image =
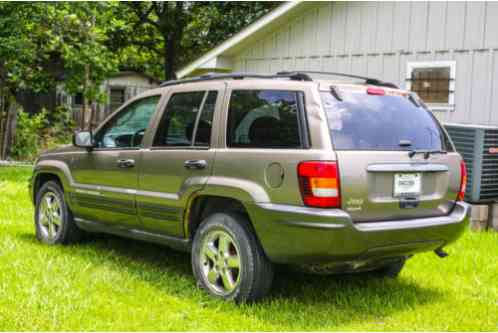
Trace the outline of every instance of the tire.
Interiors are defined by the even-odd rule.
[[[274,272],[272,263],[266,257],[253,231],[249,222],[244,216],[233,213],[215,213],[206,218],[201,224],[195,233],[192,251],[192,264],[193,272],[199,286],[212,295],[240,303],[252,302],[263,298],[270,290]]]
[[[384,266],[377,269],[373,271],[374,274],[380,277],[385,277],[394,279],[395,277],[396,279],[404,267],[406,260],[407,259],[401,259],[397,261],[396,261]]]
[[[36,195],[35,216],[35,226],[36,236],[39,241],[48,244],[68,244],[76,242],[80,240],[83,232],[77,227],[72,214],[64,199],[64,193],[59,183],[55,181],[48,181],[41,186]]]

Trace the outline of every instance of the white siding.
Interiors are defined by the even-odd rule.
[[[409,49],[410,20],[411,7],[411,3],[395,2],[395,12],[393,28],[394,34],[393,49],[394,51],[407,50]]]
[[[431,2],[427,5],[429,6],[428,18],[427,45],[427,49],[434,50],[444,50],[445,46],[446,34],[445,28],[446,24],[446,13],[448,2]]]
[[[485,3],[481,2],[474,2],[472,3],[468,3],[466,7],[465,28],[465,36],[464,49],[479,49],[484,47],[484,37],[485,15]]]
[[[496,92],[498,89],[498,80],[496,79],[498,76],[498,50],[494,50],[492,54],[492,64],[490,68],[491,75],[493,79],[490,88],[489,86],[490,96],[490,117],[488,121],[491,124],[498,124],[498,95]]]
[[[275,31],[249,46],[234,57],[235,70],[253,72],[274,72],[294,69],[332,71],[361,74],[383,78],[405,87],[407,61],[455,60],[457,69],[456,80],[455,111],[435,112],[438,117],[446,121],[498,125],[498,3],[467,2],[323,2],[314,4]]]
[[[486,14],[485,37],[484,42],[486,47],[491,47],[498,48],[498,2],[490,2],[486,4],[486,11],[485,9]]]
[[[409,45],[409,49],[415,51],[422,51],[426,50],[427,40],[427,34],[428,2],[414,2],[411,7],[410,18],[410,26]]]
[[[396,3],[392,2],[383,2],[379,3],[377,24],[375,44],[375,52],[388,52],[392,50],[393,36],[394,36],[393,21]]]
[[[462,2],[452,2],[448,3],[445,17],[446,17],[445,37],[446,37],[446,49],[462,49],[465,32],[466,3]]]

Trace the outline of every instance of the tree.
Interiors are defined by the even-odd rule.
[[[118,69],[118,58],[107,47],[108,31],[112,29],[109,9],[118,4],[103,2],[92,2],[70,3],[58,2],[56,3],[26,3],[20,4],[0,3],[0,87],[4,87],[4,92],[8,93],[22,104],[23,96],[49,92],[55,89],[56,84],[63,83],[67,92],[82,92],[89,102],[99,99],[98,85],[111,73]]]
[[[21,91],[28,89],[39,91],[47,88],[46,84],[49,80],[50,74],[46,71],[42,71],[42,67],[53,68],[48,64],[54,61],[51,55],[40,51],[46,49],[47,41],[44,30],[38,28],[42,14],[39,6],[33,6],[24,4],[17,7],[9,3],[0,3],[0,158],[4,160],[8,151],[8,147],[11,143],[15,126],[16,110],[15,101]]]
[[[119,12],[115,15],[125,18],[130,24],[118,31],[114,31],[113,38],[118,41],[122,51],[121,55],[122,65],[128,61],[132,63],[131,67],[140,66],[140,59],[130,53],[137,51],[146,59],[162,64],[161,72],[157,71],[157,67],[149,66],[153,73],[167,80],[176,78],[175,71],[180,67],[227,38],[272,9],[276,7],[277,2],[240,2],[236,3],[228,2],[128,2],[120,4]]]
[[[4,149],[11,139],[13,126],[18,103],[31,114],[37,113],[43,108],[48,108],[49,114],[55,107],[55,88],[61,83],[69,94],[83,93],[85,108],[80,127],[89,126],[92,117],[89,106],[105,97],[99,90],[100,83],[115,71],[127,69],[138,70],[163,79],[175,79],[175,71],[181,66],[189,62],[276,6],[276,2],[143,2],[129,3],[107,2],[36,2],[16,4],[0,1],[0,158],[5,158]],[[44,101],[42,96],[54,96]]]

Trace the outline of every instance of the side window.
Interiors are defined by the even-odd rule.
[[[133,103],[120,112],[103,127],[96,136],[96,143],[98,148],[132,148],[141,146],[143,137],[146,129],[159,101],[160,96],[152,96],[137,101]]]
[[[213,118],[216,102],[217,96],[217,92],[211,90],[208,94],[205,100],[199,120],[197,125],[194,146],[209,146],[210,144],[211,133]]]
[[[228,117],[227,142],[229,147],[252,148],[300,148],[301,144],[299,132],[298,113],[298,96],[299,92],[270,90],[237,90],[232,92],[230,102]]]
[[[172,95],[161,118],[154,140],[153,146],[157,147],[180,146],[209,146],[210,142],[212,124],[216,101],[217,96],[217,92],[213,91],[208,92],[202,91],[194,92],[176,93]]]

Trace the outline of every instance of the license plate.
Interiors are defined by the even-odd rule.
[[[397,197],[411,195],[419,195],[421,191],[421,173],[411,173],[405,174],[399,173],[394,175],[394,196]]]

